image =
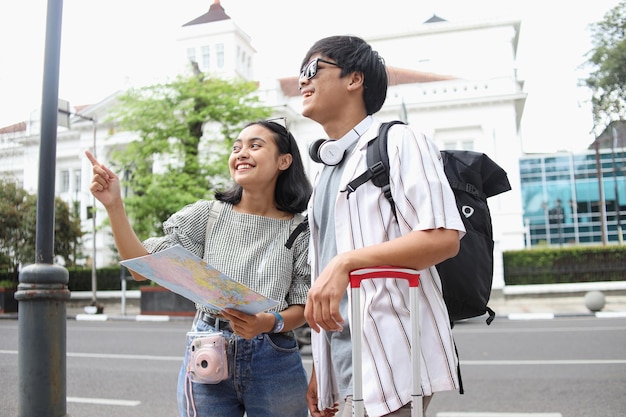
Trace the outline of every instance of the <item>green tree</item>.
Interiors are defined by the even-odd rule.
[[[0,179],[0,269],[13,274],[14,280],[17,281],[20,266],[35,262],[37,203],[37,197],[30,194],[10,179]],[[80,218],[71,211],[67,203],[58,197],[55,200],[55,221],[54,254],[61,257],[66,266],[75,266],[77,261],[83,257],[78,251],[83,234],[80,223]]]
[[[258,97],[253,94],[257,87],[257,83],[238,80],[232,81],[205,76],[197,72],[190,76],[179,76],[171,82],[129,90],[119,98],[119,104],[111,114],[111,119],[123,129],[135,132],[139,138],[111,155],[112,166],[123,176],[123,183],[129,192],[125,199],[126,209],[138,236],[143,239],[160,232],[164,220],[184,206],[203,198],[210,198],[214,190],[224,186],[229,177],[227,162],[227,155],[236,135],[244,123],[269,116],[271,109],[260,105]]]
[[[35,225],[36,198],[20,187],[10,179],[0,178],[0,257],[3,261],[2,269],[7,272],[12,273],[16,282],[18,277],[20,264],[29,254],[29,246],[34,246],[35,238]],[[28,263],[32,263],[34,259],[34,247],[30,249],[31,256]]]
[[[584,80],[584,84],[592,90],[592,104],[594,123],[598,130],[602,131],[609,125],[611,121],[625,119],[626,113],[626,1],[623,1],[606,13],[602,21],[595,23],[591,25],[592,42],[593,48],[589,51],[587,64],[593,69],[588,77]]]
[[[80,259],[84,259],[84,254],[79,250],[82,246],[82,237],[84,234],[81,227],[81,221],[78,210],[71,210],[68,204],[60,198],[56,196],[55,201],[55,227],[54,254],[63,258],[66,267],[75,267]]]

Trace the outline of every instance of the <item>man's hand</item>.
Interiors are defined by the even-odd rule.
[[[349,282],[349,269],[345,268],[346,263],[342,260],[341,256],[336,256],[327,266],[317,278],[310,289],[308,295],[304,313],[305,318],[312,330],[319,332],[321,328],[328,331],[340,331],[343,329],[344,319],[340,313],[340,302],[346,292]]]
[[[313,368],[306,395],[306,399],[308,407],[311,417],[333,417],[338,411],[338,404],[335,403],[333,408],[328,408],[322,411],[318,410],[318,404],[317,383],[316,379],[315,368]]]

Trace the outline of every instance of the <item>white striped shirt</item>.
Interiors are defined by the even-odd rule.
[[[402,236],[412,231],[442,228],[458,230],[461,238],[465,230],[457,209],[454,196],[445,176],[439,151],[434,143],[422,135],[416,135],[410,127],[398,125],[389,130],[388,147],[390,163],[390,184],[398,216],[396,224],[392,208],[379,189],[370,180],[361,186],[347,198],[346,192],[339,192],[335,204],[335,231],[338,253],[376,244]],[[387,414],[410,402],[411,386],[409,293],[405,280],[377,279],[364,281],[362,299],[364,306],[362,357],[365,406],[370,417]],[[448,315],[442,294],[439,277],[434,266],[420,272],[420,298],[419,296],[422,388],[424,395],[458,388],[457,361]],[[336,382],[330,361],[330,348],[326,334],[312,332],[314,362],[318,384],[319,408],[324,409],[338,401]],[[366,170],[366,144],[377,135],[380,122],[376,121],[361,138],[348,158],[338,189],[345,189],[346,184]],[[312,223],[310,248],[313,280],[317,277],[317,230]],[[309,204],[309,218],[313,217],[313,206]]]

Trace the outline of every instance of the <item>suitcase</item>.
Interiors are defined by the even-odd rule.
[[[351,298],[351,331],[353,335],[362,335],[361,310],[361,282],[366,279],[379,278],[388,278],[407,279],[409,283],[411,322],[411,354],[412,376],[412,397],[411,417],[423,417],[420,369],[419,312],[418,307],[419,273],[415,270],[405,268],[381,266],[359,269],[351,272],[350,276]],[[365,413],[362,384],[361,349],[361,336],[352,338],[353,397],[352,408],[352,417],[363,417]]]

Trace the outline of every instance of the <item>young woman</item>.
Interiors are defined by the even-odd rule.
[[[181,416],[224,417],[285,417],[307,417],[306,397],[307,381],[296,339],[292,330],[304,324],[304,306],[310,284],[310,272],[307,260],[309,236],[308,229],[299,235],[290,250],[284,245],[299,218],[295,215],[304,211],[311,193],[311,186],[305,174],[297,144],[286,128],[272,121],[257,121],[247,125],[235,140],[229,160],[230,173],[234,183],[230,190],[215,193],[216,199],[221,202],[218,216],[207,233],[210,212],[216,201],[201,200],[183,208],[163,223],[164,235],[141,242],[134,232],[125,213],[120,191],[119,178],[87,152],[95,173],[89,190],[106,208],[120,256],[125,259],[146,255],[178,244],[199,256],[230,277],[280,303],[273,311],[251,315],[233,310],[211,311],[199,305],[194,325],[196,331],[221,331],[225,337],[228,363],[228,377],[215,385],[191,382],[188,372],[188,353],[181,368],[178,385],[178,408]]]

